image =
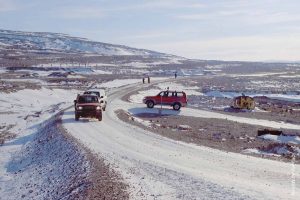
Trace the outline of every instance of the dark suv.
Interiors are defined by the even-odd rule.
[[[75,101],[74,99],[75,111],[75,120],[78,121],[80,117],[84,117],[97,118],[100,122],[102,119],[102,110],[101,105],[98,100],[98,97],[95,95],[88,94],[84,94],[82,95],[77,95],[77,99]]]
[[[163,91],[158,94],[155,96],[148,96],[144,97],[143,102],[144,103],[146,104],[148,108],[153,108],[155,104],[156,105],[168,105],[172,106],[174,110],[180,110],[180,108],[186,106],[187,104],[187,100],[186,93],[184,92],[172,91],[166,90],[168,91]]]

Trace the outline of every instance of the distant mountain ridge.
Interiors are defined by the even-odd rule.
[[[117,55],[128,55],[149,56],[153,56],[174,57],[171,55],[157,52],[149,50],[133,48],[128,46],[111,44],[93,41],[89,40],[85,38],[74,37],[66,34],[57,33],[41,32],[28,32],[5,30],[0,30],[0,51],[9,51],[14,50],[18,53],[21,54],[25,52],[56,53],[76,53],[93,54],[110,56]]]

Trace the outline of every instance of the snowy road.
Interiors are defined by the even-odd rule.
[[[120,121],[115,114],[115,110],[122,109],[128,109],[134,112],[142,108],[138,105],[134,105],[126,103],[120,100],[122,96],[138,88],[140,86],[127,86],[122,88],[114,90],[110,96],[110,102],[101,123],[95,120],[88,120],[82,119],[77,122],[74,119],[74,114],[73,109],[66,111],[63,117],[63,122],[65,127],[74,137],[78,139],[89,148],[103,157],[117,169],[131,186],[130,192],[133,199],[297,199],[300,195],[300,166],[290,163],[286,163],[264,159],[233,153],[228,153],[213,149],[180,142],[165,138],[136,127],[130,125]],[[183,109],[181,114],[185,114],[193,112],[198,112],[191,109]],[[258,123],[253,119],[242,119],[249,123]],[[268,121],[270,126],[281,123]],[[296,129],[300,129],[297,125],[292,125],[286,124]],[[233,121],[239,121],[240,119],[234,117]],[[229,116],[223,115],[221,117],[227,118]],[[219,115],[212,118],[219,118]],[[210,111],[208,114],[213,115]],[[204,113],[197,113],[200,115]]]

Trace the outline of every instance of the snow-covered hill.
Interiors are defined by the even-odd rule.
[[[113,55],[129,55],[166,57],[173,56],[161,53],[143,49],[138,49],[125,46],[121,45],[116,45],[105,43],[92,41],[84,38],[73,37],[65,34],[56,33],[40,32],[25,32],[5,30],[0,30],[0,51],[14,51],[14,53],[21,54],[31,52],[38,53],[79,53],[92,54],[112,56]]]

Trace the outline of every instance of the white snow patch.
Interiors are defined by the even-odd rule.
[[[300,78],[300,75],[283,75],[281,76],[278,77],[285,78]]]
[[[132,62],[130,63],[126,63],[126,65],[137,68],[146,68],[150,67],[151,64],[150,63],[136,62]]]
[[[180,71],[183,76],[199,76],[203,75],[203,71],[200,69],[187,70],[181,69]]]
[[[251,154],[255,154],[264,155],[271,156],[280,157],[280,155],[276,154],[263,151],[259,150],[255,148],[249,148],[251,149],[246,149],[242,151],[242,153]]]
[[[9,72],[8,71],[8,70],[4,68],[0,68],[0,74],[5,73]]]
[[[154,96],[158,94],[158,93],[162,91],[158,89],[149,89],[151,90],[138,91],[138,94],[131,95],[129,98],[129,101],[135,103],[143,103],[143,98],[146,96]]]
[[[221,72],[223,70],[219,69],[206,69],[202,71],[206,72]]]
[[[142,83],[142,79],[117,79],[103,83],[97,85],[98,88],[116,88],[132,84],[138,83]],[[166,79],[168,78],[162,77],[151,77],[151,81],[162,80]]]
[[[107,71],[96,69],[93,70],[95,74],[112,74],[112,71]]]
[[[52,89],[43,88],[39,90],[33,90],[27,89],[12,93],[4,93],[0,92],[0,126],[7,126],[12,125],[14,126],[9,131],[18,135],[14,140],[9,141],[9,145],[0,146],[0,188],[3,190],[13,188],[13,185],[9,185],[9,181],[13,179],[13,175],[8,172],[8,164],[17,152],[19,152],[22,147],[32,140],[33,135],[37,130],[38,124],[48,119],[59,111],[69,106],[72,102],[78,92],[79,91],[74,90]]]
[[[192,128],[188,125],[179,125],[178,128],[179,130],[184,131],[190,130]]]
[[[71,78],[86,78],[84,76],[80,75],[69,75],[66,77]]]
[[[267,73],[262,73],[246,74],[231,74],[227,76],[236,77],[262,77],[276,75],[280,75],[290,73],[288,72],[271,72]]]
[[[142,124],[147,127],[152,127],[152,123],[148,120],[144,120],[137,117],[133,117],[133,120],[137,122]]]
[[[294,154],[296,156],[300,156],[300,148],[295,146],[291,147],[292,149],[292,150],[287,148],[286,146],[276,146],[270,149],[265,151],[266,150],[261,150],[256,148],[252,148],[243,150],[242,153],[251,154],[255,154],[271,156],[279,157],[283,155],[290,155]]]
[[[267,134],[263,135],[262,135],[258,137],[266,140],[268,140],[275,141],[281,143],[285,143],[300,144],[300,137],[296,136],[292,136],[278,135],[280,136],[276,135]]]
[[[99,87],[108,88],[115,88],[127,85],[141,82],[141,79],[117,79],[103,83],[100,84]]]
[[[168,90],[183,91],[188,95],[203,95],[203,93],[196,91],[200,89],[199,88],[198,86],[185,86],[181,84],[170,82],[163,82],[165,83],[161,83],[157,84],[157,88],[158,87],[162,90],[166,90],[168,88],[170,89]]]

